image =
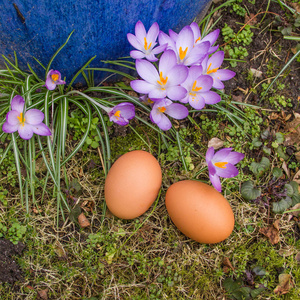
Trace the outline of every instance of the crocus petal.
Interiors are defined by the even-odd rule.
[[[51,135],[51,131],[50,130],[44,123],[39,123],[41,124],[32,125],[31,127],[33,132],[36,134],[43,136],[49,136]]]
[[[204,99],[206,104],[211,104],[209,105],[215,104],[221,101],[221,99],[220,95],[215,92],[211,91],[207,91],[209,92],[200,93],[200,94]]]
[[[165,50],[167,46],[167,44],[163,44],[165,45],[158,46],[152,49],[152,53],[155,55],[156,54],[158,54]]]
[[[169,35],[171,39],[175,42],[176,42],[178,38],[178,34],[172,30],[170,28],[169,31]]]
[[[219,69],[214,75],[214,77],[218,77],[216,78],[222,80],[222,81],[231,79],[232,78],[236,75],[236,73],[230,70],[224,69]]]
[[[167,95],[167,91],[165,89],[163,90],[160,88],[155,88],[153,89],[149,92],[148,97],[151,99],[162,99],[166,97]]]
[[[213,176],[209,174],[209,177],[212,184],[217,191],[220,192],[222,191],[222,187],[221,184],[220,179],[216,174]]]
[[[216,152],[213,158],[213,162],[216,162],[227,161],[227,157],[232,150],[234,148],[226,148],[222,149]]]
[[[13,124],[15,125],[10,124],[7,122],[5,122],[2,127],[2,131],[6,133],[12,133],[18,130],[19,124]]]
[[[114,108],[116,109],[120,109],[121,111],[121,116],[128,120],[131,120],[135,115],[135,108],[133,104],[132,103],[124,102],[119,104]]]
[[[179,32],[178,37],[176,43],[176,48],[177,52],[179,55],[179,59],[180,61],[184,61],[185,57],[186,57],[187,57],[189,52],[193,49],[194,43],[194,35],[192,29],[191,30],[190,26],[186,26]],[[180,57],[180,51],[182,51],[186,53],[184,56],[184,57]]]
[[[158,60],[153,53],[152,51],[150,54],[148,54],[145,56],[147,60],[153,62],[158,61]]]
[[[156,124],[160,122],[162,117],[163,113],[161,113],[158,109],[157,110],[158,106],[154,105],[150,113],[150,118],[152,122]]]
[[[208,170],[210,175],[214,176],[216,173],[216,168],[212,163],[211,161],[208,161],[207,165],[208,163]]]
[[[167,93],[166,93],[169,99],[176,101],[178,100],[179,101],[185,97],[187,93],[187,91],[184,87],[180,86],[172,86],[167,89]]]
[[[135,28],[135,34],[136,36],[139,40],[144,38],[145,36],[146,38],[146,31],[144,26],[142,22],[140,20],[136,23]]]
[[[157,123],[156,123],[159,128],[165,131],[169,130],[172,126],[172,124],[170,120],[163,114],[162,113],[161,120]]]
[[[25,123],[23,127],[23,125],[20,125],[18,128],[18,132],[21,138],[25,140],[29,140],[33,136],[33,132],[32,125],[28,124]]]
[[[195,79],[196,79],[202,74],[203,70],[202,66],[191,66],[189,69],[188,79],[189,77],[191,80],[192,85]]]
[[[207,75],[202,75],[197,78],[197,82],[196,86],[201,88],[200,92],[206,92],[210,90],[213,84],[213,78],[211,76]]]
[[[198,110],[200,110],[204,108],[205,104],[205,100],[202,96],[202,93],[198,93],[194,96],[191,96],[190,94],[189,100],[189,104],[194,108]]]
[[[211,46],[215,43],[219,35],[220,31],[220,29],[217,29],[215,30],[204,37],[203,37],[202,41],[209,41]]]
[[[173,103],[166,107],[166,109],[165,113],[172,117],[172,118],[179,119],[179,120],[182,119],[186,118],[188,114],[189,113],[187,108],[184,105],[176,103]]]
[[[133,50],[131,51],[130,52],[130,56],[134,59],[140,59],[145,58],[145,53],[141,51],[137,50]]]
[[[147,39],[148,43],[152,42],[152,47],[153,45],[156,41],[157,37],[159,33],[159,26],[157,22],[156,22],[154,23],[153,23],[151,27],[149,29],[146,38],[147,36]]]
[[[25,112],[25,119],[26,123],[30,124],[31,125],[36,125],[41,123],[44,119],[44,113],[37,109],[31,109]]]
[[[191,30],[192,29],[194,37],[194,41],[198,40],[198,38],[200,42],[201,40],[201,36],[200,29],[197,23],[196,22],[192,22],[190,25]]]
[[[245,155],[242,153],[236,152],[233,152],[229,153],[229,154],[226,159],[228,159],[226,160],[232,164],[236,164],[241,161],[244,157]]]
[[[53,90],[55,89],[56,85],[52,80],[50,77],[47,77],[45,84],[45,87],[49,90]]]
[[[67,83],[63,80],[60,79],[56,81],[56,84],[59,85],[65,84]]]
[[[206,153],[206,161],[207,163],[213,159],[214,155],[214,149],[215,148],[212,147],[208,148],[208,149]]]
[[[20,124],[20,120],[18,118],[20,115],[20,113],[15,110],[12,110],[7,113],[6,118],[7,122],[11,125],[18,125]]]
[[[224,53],[223,51],[219,51],[217,52],[211,56],[208,60],[208,67],[211,69],[209,70],[215,69],[220,67],[224,59]],[[210,65],[211,63],[211,67]]]
[[[217,46],[210,47],[208,51],[208,53],[209,55],[217,51],[219,47],[219,45],[215,45]]]
[[[137,38],[133,34],[129,33],[127,34],[127,38],[130,44],[135,48],[139,50],[142,50],[142,46]]]
[[[216,171],[218,172],[216,172],[218,176],[226,178],[229,178],[237,176],[239,172],[237,168],[233,165],[229,163],[228,163],[225,168],[218,168],[217,166]]]
[[[16,111],[20,114],[22,111],[23,113],[24,103],[25,105],[25,100],[19,95],[17,95],[12,99],[11,104],[11,109]]]
[[[133,90],[139,93],[146,94],[148,94],[152,89],[153,91],[154,85],[143,80],[134,80],[130,82],[130,85]]]
[[[166,50],[162,55],[159,62],[159,71],[162,72],[163,76],[165,76],[169,71],[171,69],[177,64],[177,60],[175,52],[171,50]]]
[[[155,68],[153,64],[145,60],[137,60],[136,63],[136,69],[141,78],[148,82],[153,84],[157,84],[157,80],[159,80],[159,77],[157,69]]]
[[[184,65],[189,66],[196,64],[200,64],[203,61],[207,54],[210,44],[209,42],[204,42],[194,47],[193,48],[184,62]]]
[[[176,65],[167,73],[168,79],[168,86],[169,84],[174,85],[178,85],[184,82],[186,79],[188,75],[188,68],[183,65]]]
[[[164,45],[167,44],[167,48],[170,49],[176,50],[175,49],[175,44],[173,40],[165,33],[161,31],[160,32],[158,38],[159,43],[160,45]]]
[[[213,77],[213,88],[218,89],[224,89],[224,85],[221,80],[218,79]]]

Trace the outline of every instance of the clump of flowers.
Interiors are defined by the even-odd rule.
[[[61,85],[66,83],[65,81],[61,80],[61,73],[59,71],[51,69],[48,73],[46,79],[45,85],[44,86],[49,90],[53,90],[55,89],[57,85]]]
[[[12,133],[17,131],[22,139],[27,140],[31,139],[34,133],[43,136],[50,136],[51,132],[49,128],[43,123],[44,118],[44,114],[40,110],[36,109],[25,110],[25,101],[22,96],[17,95],[12,99],[11,104],[11,110],[7,113],[6,118],[6,122],[3,124],[2,129],[5,133]]]
[[[133,80],[131,84],[132,89],[141,95],[140,99],[149,103],[152,107],[150,118],[157,126],[163,130],[169,130],[172,125],[166,114],[170,117],[177,119],[182,119],[188,116],[187,102],[193,108],[197,110],[203,109],[207,103],[209,105],[218,103],[221,99],[220,95],[216,92],[211,90],[213,88],[218,90],[224,88],[223,81],[231,79],[235,76],[235,72],[225,69],[220,69],[222,63],[224,58],[224,51],[218,51],[218,45],[214,45],[218,37],[220,30],[216,30],[203,37],[201,34],[198,24],[194,22],[189,25],[184,27],[178,34],[169,29],[169,35],[159,30],[158,24],[154,23],[147,33],[141,21],[138,21],[135,27],[135,35],[129,33],[127,36],[129,42],[136,50],[132,50],[130,54],[132,58],[136,59],[136,70],[141,79]],[[158,65],[154,64],[158,59],[155,55],[162,53],[158,61]],[[158,38],[159,46],[156,46]],[[183,104],[174,102],[175,100]]]

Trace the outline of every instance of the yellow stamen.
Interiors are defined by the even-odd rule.
[[[197,40],[196,38],[195,44],[202,39],[201,38],[200,36]]]
[[[158,110],[162,113],[164,113],[166,110],[166,108],[164,107],[159,107]]]
[[[22,125],[23,126],[24,126],[25,120],[25,118],[23,118],[23,114],[21,111],[20,116],[17,116],[17,117],[19,121]]]
[[[223,169],[226,169],[226,164],[227,166],[228,162],[218,162],[214,163],[215,166]]]
[[[195,80],[192,87],[192,91],[198,92],[199,91],[203,88],[202,87],[198,87],[196,86],[197,82],[196,80]]]
[[[120,110],[119,110],[115,112],[114,115],[115,116],[118,118],[120,117]]]
[[[155,102],[153,101],[152,100],[148,98],[147,101],[147,102],[151,104]]]
[[[57,74],[52,74],[51,77],[54,82],[55,82],[59,79],[59,75]]]
[[[210,70],[210,68],[212,64],[213,63],[210,63],[208,68],[207,69],[207,74],[214,73],[219,69],[217,68]]]
[[[179,50],[179,54],[180,60],[183,60],[185,58],[188,48],[188,46],[183,52],[182,47],[180,47]]]
[[[144,46],[145,50],[149,50],[151,47],[152,43],[151,42],[148,46],[148,43],[146,37],[144,37]]]
[[[161,84],[163,91],[165,88],[164,87],[168,80],[168,77],[164,78],[162,72],[160,72],[160,81],[157,81],[160,86]]]

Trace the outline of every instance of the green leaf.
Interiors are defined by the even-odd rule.
[[[271,133],[267,130],[266,130],[261,134],[261,138],[264,140],[268,138],[270,134]]]
[[[274,202],[273,205],[273,212],[276,213],[282,213],[288,208],[292,205],[292,199],[289,197],[287,197],[277,202]]]
[[[283,146],[281,145],[279,145],[276,149],[276,151],[279,156],[280,157],[284,159],[285,160],[286,160],[290,157],[284,152]]]
[[[261,276],[265,276],[267,272],[264,268],[260,266],[257,266],[252,269],[252,271],[256,274],[254,275]]]
[[[283,174],[283,172],[281,168],[275,167],[272,172],[273,176],[276,178],[280,178]]]
[[[287,195],[290,197],[292,197],[294,193],[294,190],[292,185],[290,184],[285,184],[285,186],[284,186],[287,191]]]
[[[276,141],[278,144],[282,144],[283,143],[285,139],[283,134],[279,132],[278,131],[275,135]]]
[[[241,288],[233,292],[232,295],[238,300],[247,300],[251,299],[250,292],[251,292],[251,288],[247,287],[241,287]]]
[[[251,290],[250,294],[252,298],[254,298],[258,296],[259,294],[265,290],[265,288],[261,287],[263,288],[259,288]]]
[[[269,169],[270,165],[270,160],[268,158],[264,157],[262,157],[261,162],[257,163],[258,162],[252,162],[250,166],[250,170],[257,176],[259,177],[261,176]]]
[[[265,146],[263,148],[263,152],[268,155],[271,155],[271,149]]]
[[[257,148],[261,146],[262,144],[262,142],[258,139],[260,138],[256,137],[252,140],[252,143],[253,147]]]
[[[74,222],[74,223],[78,222],[78,217],[81,213],[82,212],[81,209],[80,205],[78,204],[70,211],[69,216],[70,220]]]
[[[252,181],[247,181],[243,183],[241,187],[241,194],[244,199],[249,200],[254,200],[258,198],[261,194],[261,190],[254,187],[254,185]]]
[[[95,149],[99,146],[99,143],[95,141],[94,141],[91,143],[91,147]]]

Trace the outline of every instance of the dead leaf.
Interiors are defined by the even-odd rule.
[[[286,172],[288,178],[290,178],[290,171],[288,167],[286,162],[284,161],[282,165],[282,169]]]
[[[295,257],[295,259],[299,264],[300,262],[300,252],[298,252]]]
[[[277,113],[272,112],[268,117],[270,120],[275,120],[279,118],[279,114]]]
[[[208,148],[213,147],[215,150],[220,148],[223,147],[224,143],[224,141],[220,140],[222,139],[216,138],[215,137],[211,139],[208,143]]]
[[[63,247],[59,241],[56,241],[54,245],[54,250],[55,252],[59,258],[62,258],[66,260],[68,259],[67,254]]]
[[[278,251],[280,256],[287,257],[293,255],[295,251],[293,250],[295,249],[289,248],[283,248]]]
[[[245,20],[245,24],[254,25],[258,24],[257,23],[257,17],[256,19],[255,14],[252,13],[251,12],[249,17],[246,13]]]
[[[288,133],[286,134],[285,139],[284,145],[286,146],[290,146],[295,144],[299,145],[300,143],[300,114],[296,113],[294,113],[294,115],[295,119],[291,121],[286,124],[285,129]]]
[[[48,298],[48,294],[47,296],[49,290],[47,287],[46,289],[38,291],[37,294],[38,292],[38,299],[45,300],[49,299]]]
[[[78,217],[78,221],[81,228],[85,228],[90,226],[90,222],[88,220],[85,216],[84,213],[81,213]]]
[[[283,295],[288,293],[289,291],[293,286],[292,278],[291,275],[287,274],[280,274],[279,277],[279,285],[274,289],[274,293],[279,295]]]
[[[266,236],[268,238],[272,245],[274,245],[278,243],[280,238],[279,237],[279,224],[280,220],[276,220],[272,225],[266,227],[260,228],[259,232]]]
[[[225,257],[223,260],[222,264],[226,267],[232,269],[234,272],[234,268],[231,263],[228,257]]]
[[[254,77],[261,78],[263,74],[263,72],[255,69],[254,68],[250,68],[250,72],[252,73]]]
[[[83,201],[81,205],[79,206],[86,211],[93,211],[93,210],[95,206],[95,202],[93,201],[92,201],[87,200]]]
[[[292,214],[292,215],[296,217],[299,216],[300,212],[300,203],[297,203],[296,205],[289,209],[290,210],[297,210],[290,213]]]
[[[294,154],[294,155],[297,161],[300,162],[300,151],[299,151],[295,153]]]
[[[290,3],[291,6],[299,13],[300,13],[300,4],[298,3]]]

